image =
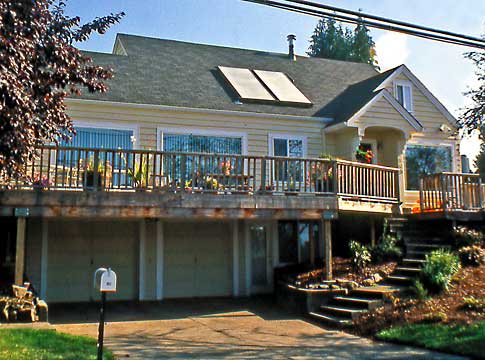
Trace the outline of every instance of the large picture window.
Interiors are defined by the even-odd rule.
[[[241,155],[243,150],[243,137],[182,134],[163,133],[163,150],[166,152],[199,153],[230,155]],[[184,167],[186,179],[195,172],[200,171],[205,174],[209,174],[217,171],[218,167],[220,168],[220,161],[224,161],[223,157],[218,161],[214,161],[214,158],[209,158],[186,155],[184,164],[182,164],[182,155],[176,155],[178,156],[165,158],[164,168],[166,172],[176,179],[180,179]],[[231,161],[232,171],[237,172],[242,172],[243,161]]]
[[[419,178],[423,175],[444,172],[448,172],[452,171],[452,148],[449,146],[433,146],[413,145],[409,145],[406,150],[407,190],[419,190]]]

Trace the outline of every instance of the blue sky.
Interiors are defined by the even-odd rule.
[[[93,36],[88,42],[81,44],[81,48],[95,51],[110,52],[117,32],[194,42],[279,52],[287,52],[286,34],[293,33],[297,35],[296,52],[303,55],[308,47],[308,40],[317,22],[317,18],[235,0],[91,0],[69,0],[67,13],[78,15],[85,21],[111,12],[124,11],[126,15],[121,24],[115,26],[104,36]],[[429,41],[377,30],[371,30],[377,45],[378,60],[383,70],[400,64],[405,63],[445,105],[456,116],[467,103],[463,93],[470,86],[476,86],[473,65],[462,57],[467,48]],[[365,12],[476,36],[485,33],[485,1],[469,0],[314,0],[318,2],[354,10],[361,8]],[[475,142],[464,142],[463,147],[466,153],[471,153],[477,146]]]

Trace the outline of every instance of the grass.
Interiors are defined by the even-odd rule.
[[[19,329],[0,329],[0,359],[18,360],[22,359],[37,360],[55,360],[59,359],[68,360],[85,360],[97,358],[97,353],[96,340],[88,337],[80,336],[75,336],[57,332],[53,330]],[[104,349],[102,358],[111,360],[115,358],[109,350]]]
[[[420,346],[424,347],[428,349],[485,359],[485,320],[471,325],[457,324],[452,325],[436,324],[415,324],[395,327],[381,331],[377,334],[377,338],[382,340]]]

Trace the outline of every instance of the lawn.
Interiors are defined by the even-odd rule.
[[[485,321],[481,321],[472,325],[460,324],[451,325],[439,324],[414,324],[395,327],[382,331],[377,334],[378,339],[406,344],[422,346],[429,349],[463,355],[471,356],[477,358],[485,359]]]
[[[94,339],[82,336],[75,336],[56,332],[55,330],[15,329],[0,329],[0,359],[19,360],[19,359],[26,360],[53,360],[55,359],[72,360],[97,359],[97,352],[96,342]],[[109,350],[105,349],[103,359],[114,359],[113,355]]]

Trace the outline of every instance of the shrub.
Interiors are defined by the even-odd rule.
[[[422,322],[427,323],[434,323],[443,322],[447,321],[448,317],[447,314],[441,311],[438,311],[429,313],[423,315],[423,319]]]
[[[371,261],[371,255],[369,249],[365,246],[356,241],[351,240],[349,244],[351,255],[351,263],[354,270],[359,272],[363,270],[364,268],[368,266]]]
[[[402,250],[397,244],[398,240],[396,236],[388,233],[384,233],[380,240],[376,245],[371,248],[371,253],[373,261],[377,263],[382,263],[386,261],[395,260],[399,260],[402,256]]]
[[[421,280],[425,288],[432,293],[439,293],[448,289],[450,283],[453,276],[457,273],[460,268],[460,262],[458,256],[440,248],[426,255],[426,262],[421,272]]]
[[[470,245],[472,246],[467,246],[460,249],[458,253],[461,261],[462,265],[468,266],[469,265],[474,266],[478,266],[485,263],[485,250],[480,247],[476,245]]]
[[[463,300],[463,308],[467,310],[475,311],[480,312],[485,312],[485,298],[481,299],[475,298],[474,296],[470,296],[468,297],[464,297]]]
[[[414,283],[412,290],[413,291],[415,296],[418,301],[423,301],[427,299],[429,297],[428,292],[421,281],[417,280]]]
[[[482,232],[474,229],[468,228],[464,226],[458,226],[453,229],[453,235],[455,242],[456,247],[459,248],[466,246],[477,245],[479,246],[483,244],[484,240],[484,236]]]

